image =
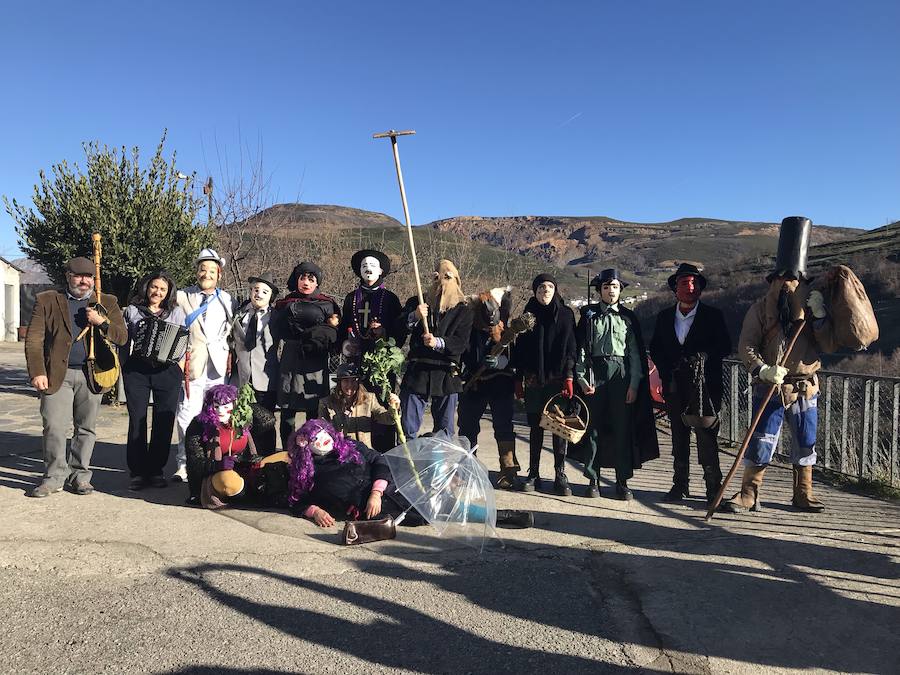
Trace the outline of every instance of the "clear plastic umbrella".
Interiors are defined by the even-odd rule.
[[[496,506],[493,489],[487,469],[473,454],[476,448],[470,448],[467,439],[441,432],[432,436],[416,438],[385,453],[397,490],[435,529],[441,536],[449,530],[456,531],[469,543],[482,549],[486,540],[491,536],[496,537]],[[398,523],[405,517],[405,512],[394,521]]]

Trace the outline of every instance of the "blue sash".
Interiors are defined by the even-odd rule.
[[[190,328],[193,322],[205,313],[208,309],[212,301],[212,298],[206,302],[201,304],[201,306],[191,312],[185,319],[185,327]],[[215,299],[219,298],[220,291],[217,287],[214,294]]]

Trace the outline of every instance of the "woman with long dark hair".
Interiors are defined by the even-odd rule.
[[[182,380],[182,370],[177,362],[168,360],[161,361],[132,351],[133,340],[147,322],[162,321],[175,326],[184,326],[185,314],[175,303],[177,287],[169,274],[161,270],[147,275],[141,280],[136,293],[124,313],[129,332],[129,342],[124,349],[123,377],[129,415],[129,424],[127,440],[127,461],[131,477],[130,489],[138,490],[148,486],[165,487],[167,482],[163,475],[163,470],[168,460]],[[151,393],[153,398],[152,428],[148,445],[147,420]]]

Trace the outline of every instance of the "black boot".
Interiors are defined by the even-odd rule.
[[[544,436],[543,429],[539,427],[531,426],[529,436],[529,467],[528,474],[524,482],[521,486],[521,490],[525,492],[532,492],[540,490],[540,485],[539,468]]]
[[[690,465],[686,462],[674,461],[674,467],[673,486],[667,494],[663,497],[664,501],[671,502],[678,502],[686,497],[690,497],[689,486],[689,479]]]
[[[629,489],[625,480],[617,480],[616,483],[615,490],[616,498],[623,501],[629,501],[633,499],[633,495],[630,489]]]
[[[598,485],[597,479],[589,479],[589,483],[585,495],[586,498],[596,498],[600,497],[600,491]]]
[[[706,494],[707,506],[711,506],[715,499],[721,487],[722,475],[720,467],[716,465],[703,466]]]
[[[524,529],[533,527],[534,521],[532,512],[519,510],[497,510],[496,515],[496,522],[497,526],[512,529]]]
[[[555,436],[553,437],[554,459],[555,474],[554,487],[554,492],[560,496],[572,496],[572,491],[565,472],[565,461],[567,449],[567,442]]]

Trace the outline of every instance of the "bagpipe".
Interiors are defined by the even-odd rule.
[[[92,393],[101,394],[110,391],[116,384],[119,378],[121,369],[118,354],[118,347],[114,344],[100,331],[99,327],[90,324],[81,331],[76,340],[86,339],[87,352],[86,371],[86,378],[88,387]],[[96,300],[94,309],[105,316],[109,314],[102,304],[100,265],[102,253],[101,237],[99,233],[94,233],[92,237],[93,245],[93,258],[95,269],[95,294]]]

